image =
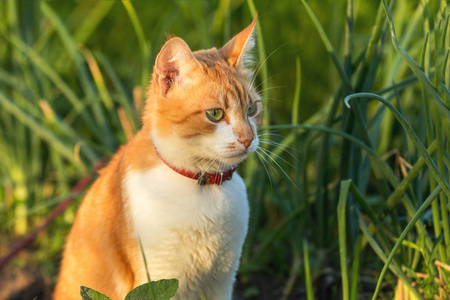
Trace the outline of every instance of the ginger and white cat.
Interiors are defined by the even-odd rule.
[[[257,149],[258,141],[256,131],[261,119],[262,105],[245,64],[249,57],[249,51],[254,44],[255,19],[252,23],[219,50],[215,48],[193,52],[180,37],[170,38],[157,56],[151,83],[148,89],[142,129],[124,146],[118,151],[88,192],[80,207],[66,244],[60,273],[54,296],[58,300],[80,299],[80,286],[87,286],[107,295],[114,300],[122,300],[130,290],[148,281],[139,244],[141,240],[152,281],[175,278],[179,280],[179,289],[174,299],[187,300],[193,299],[230,300],[242,247],[247,231],[249,210],[244,182],[238,174],[233,174],[237,164]]]

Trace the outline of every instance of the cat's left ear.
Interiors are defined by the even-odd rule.
[[[187,44],[180,37],[173,37],[167,41],[156,58],[154,69],[154,75],[157,83],[163,96],[166,97],[169,91],[176,86],[185,85],[192,80],[192,72],[194,69],[199,67],[199,63],[197,62]]]
[[[231,65],[237,67],[241,67],[245,66],[247,62],[251,61],[251,56],[249,52],[254,47],[255,43],[255,36],[256,30],[255,28],[257,17],[256,15],[254,19],[250,25],[235,36],[225,45],[219,50],[219,51],[227,62]]]

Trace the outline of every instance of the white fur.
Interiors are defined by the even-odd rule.
[[[222,186],[214,185],[199,186],[196,181],[185,177],[173,171],[165,165],[161,165],[144,172],[128,171],[124,184],[126,191],[133,223],[136,235],[141,239],[150,272],[151,280],[176,278],[181,282],[175,299],[186,300],[200,299],[199,291],[208,300],[230,300],[236,271],[238,267],[241,250],[247,230],[249,210],[244,182],[238,174],[234,174],[232,180],[224,182]],[[144,267],[142,265],[141,283],[146,282]]]

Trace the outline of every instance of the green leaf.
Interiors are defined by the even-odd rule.
[[[87,287],[81,286],[80,290],[81,296],[83,300],[109,300],[111,299],[107,296],[92,289]]]
[[[172,298],[176,293],[178,289],[178,285],[179,283],[177,279],[171,279],[167,280],[163,279],[165,280],[160,280],[155,282],[153,281],[149,283],[144,284],[134,289],[126,296],[125,300],[152,300],[151,291],[152,287],[157,298],[153,300],[168,300]]]

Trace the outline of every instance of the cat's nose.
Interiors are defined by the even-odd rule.
[[[241,138],[237,140],[239,141],[239,142],[247,148],[249,148],[253,140],[253,138]]]

